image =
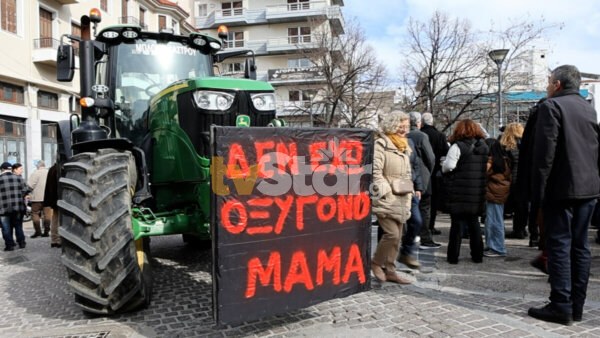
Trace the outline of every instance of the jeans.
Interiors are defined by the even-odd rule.
[[[588,239],[588,230],[596,203],[596,199],[587,199],[585,200],[574,200],[550,203],[545,204],[542,208],[544,220],[544,229],[546,240],[546,248],[548,252],[548,267],[551,289],[550,300],[557,310],[564,313],[571,313],[573,309],[581,310],[585,302],[591,263],[591,254]]]
[[[408,220],[406,224],[407,225],[406,232],[402,239],[402,246],[400,250],[401,255],[413,256],[419,248],[416,247],[414,242],[416,237],[420,234],[420,230],[423,223],[419,208],[419,200],[413,195],[411,203],[411,216]]]
[[[503,217],[504,205],[493,203],[488,201],[486,204],[486,214],[485,231],[486,247],[494,252],[502,255],[506,255],[505,243],[504,242],[505,233]]]
[[[15,243],[13,237],[13,229],[14,229],[17,239],[18,244],[25,244],[25,237],[23,232],[22,221],[22,216],[20,212],[10,212],[10,213],[0,216],[0,221],[2,225],[2,236],[5,243],[5,248],[14,247]]]

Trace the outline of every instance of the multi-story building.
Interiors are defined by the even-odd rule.
[[[307,56],[311,50],[324,45],[318,41],[318,36],[329,36],[333,39],[344,33],[344,21],[342,13],[343,0],[240,0],[236,1],[226,0],[193,0],[194,14],[196,18],[196,26],[201,32],[214,31],[221,25],[225,25],[229,28],[227,44],[227,50],[236,50],[249,49],[254,51],[256,57],[257,79],[268,81],[274,86],[278,102],[277,115],[285,118],[291,126],[304,126],[317,125],[319,115],[325,110],[320,98],[325,79],[320,71]],[[220,67],[221,74],[237,75],[244,73],[244,58],[233,58],[225,61]]]
[[[69,119],[69,114],[79,112],[78,101],[79,84],[75,75],[75,80],[71,83],[56,82],[56,57],[57,49],[63,34],[80,35],[80,18],[92,8],[100,8],[102,16],[101,26],[120,23],[132,23],[141,25],[145,29],[157,31],[163,28],[171,28],[176,32],[186,33],[194,31],[189,13],[191,7],[186,8],[184,2],[180,5],[167,0],[0,0],[0,43],[3,47],[0,51],[0,162],[22,162],[25,166],[27,175],[32,172],[34,160],[43,159],[48,164],[54,163],[56,155],[56,121]]]

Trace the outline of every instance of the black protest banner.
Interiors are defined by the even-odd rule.
[[[214,126],[211,135],[213,153],[211,171],[213,220],[212,224],[213,244],[213,307],[216,320],[222,324],[234,324],[310,306],[329,299],[343,297],[367,290],[370,286],[369,282],[371,210],[369,191],[373,150],[373,133],[367,130],[347,129],[242,128]]]

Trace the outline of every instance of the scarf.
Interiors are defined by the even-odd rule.
[[[400,152],[405,152],[408,148],[408,141],[406,137],[402,137],[396,134],[386,134],[386,135],[392,142]]]

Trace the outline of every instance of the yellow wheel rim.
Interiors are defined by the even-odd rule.
[[[139,266],[141,271],[143,271],[144,263],[145,259],[145,255],[143,241],[145,239],[141,238],[135,241],[136,250],[137,262]]]

